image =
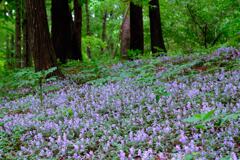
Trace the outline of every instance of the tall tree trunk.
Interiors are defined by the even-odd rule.
[[[15,49],[16,47],[16,67],[19,68],[21,67],[21,0],[16,0],[16,17],[15,32],[16,35],[15,36],[16,40],[15,41],[16,45],[15,43],[16,46]]]
[[[71,57],[72,51],[72,43],[71,45],[72,37],[72,18],[70,10],[68,4],[68,0],[52,0],[51,16],[52,22],[52,31],[51,29],[52,34],[52,38],[53,44],[56,54],[57,58],[59,58],[62,63],[66,63],[67,59]]]
[[[133,50],[139,50],[142,54],[144,50],[144,43],[143,26],[143,18],[142,7],[134,4],[133,2],[130,2],[130,49]]]
[[[78,50],[79,51],[74,51],[73,49],[73,57],[71,58],[76,59],[82,60],[82,4],[83,3],[79,4],[79,0],[74,0],[74,15],[75,19],[74,24],[74,31],[75,43],[73,43],[77,46],[72,48],[77,48]]]
[[[86,22],[87,28],[86,26],[87,32],[87,36],[91,36],[90,25],[90,18],[89,7],[89,3],[88,5],[89,1],[90,0],[86,0],[85,3],[86,17]],[[87,52],[88,58],[92,59],[91,52],[91,50],[89,44],[87,44]]]
[[[121,27],[120,35],[121,43],[121,52],[122,58],[127,59],[128,59],[128,55],[127,53],[130,48],[130,22],[129,11],[129,7],[128,7],[124,15],[124,17]]]
[[[23,19],[22,23],[23,37],[23,58],[22,56],[23,60],[23,67],[31,67],[32,65],[32,59],[31,52],[29,50],[29,34],[27,22],[27,18],[28,14],[26,8],[26,4],[23,0]]]
[[[103,16],[102,27],[102,41],[105,42],[106,42],[107,34],[106,35],[107,23],[107,15],[108,15],[107,11],[105,11]],[[103,53],[104,53],[104,49],[102,46],[101,51]]]
[[[149,11],[150,23],[151,41],[151,47],[152,53],[156,53],[160,51],[166,52],[166,48],[165,48],[163,36],[162,31],[161,20],[160,16],[160,12],[159,1],[157,0],[151,0],[149,3]]]
[[[51,39],[50,38],[49,30],[48,25],[46,11],[45,5],[45,1],[43,0],[26,0],[27,11],[29,14],[27,24],[28,22],[29,36],[29,41],[30,51],[33,55],[35,66],[35,70],[37,71],[46,70],[50,68],[55,67],[57,66],[56,61],[56,57]],[[63,75],[58,68],[54,73],[51,73],[51,75],[55,75],[63,77]]]

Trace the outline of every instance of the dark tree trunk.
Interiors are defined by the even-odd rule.
[[[121,28],[120,34],[121,33],[120,37],[121,41],[121,52],[122,58],[127,59],[128,59],[128,55],[127,53],[130,48],[130,22],[129,11],[129,7],[128,7],[125,13],[123,21]]]
[[[29,13],[28,15],[28,19],[27,24],[28,22],[29,36],[29,41],[30,51],[33,55],[34,62],[36,71],[47,70],[50,68],[55,67],[57,66],[56,61],[56,57],[50,36],[49,31],[46,12],[45,4],[45,0],[26,0],[27,12]],[[62,77],[64,77],[58,68],[54,73],[51,73],[51,75],[56,75]]]
[[[142,54],[144,50],[144,43],[143,26],[143,18],[142,7],[134,4],[133,2],[130,2],[130,49],[133,50],[139,50]]]
[[[16,50],[16,67],[19,68],[21,67],[21,0],[16,0],[16,17],[15,32],[16,30],[15,35],[16,33],[15,37],[16,39],[15,41],[16,45],[15,43],[16,47],[15,46]]]
[[[70,10],[68,4],[68,0],[52,0],[51,17],[52,15],[52,31],[51,29],[52,34],[52,38],[53,44],[56,54],[57,58],[59,58],[62,63],[66,63],[67,59],[71,57],[72,51],[72,42],[71,44],[72,36],[72,18]]]
[[[23,58],[22,56],[23,60],[23,67],[31,67],[32,65],[32,57],[30,53],[32,53],[29,50],[29,39],[28,35],[29,35],[28,31],[27,18],[28,14],[26,8],[26,4],[23,0],[23,19],[22,23],[23,37]]]
[[[86,26],[87,32],[87,36],[91,36],[90,25],[90,18],[89,7],[89,3],[88,5],[89,1],[90,0],[86,0],[85,3],[86,17],[86,22],[87,28]],[[91,52],[89,44],[87,44],[87,52],[88,58],[92,59]]]
[[[107,19],[107,14],[108,16],[107,11],[105,11],[103,17],[102,30],[102,41],[106,41],[107,36],[106,33]]]
[[[152,53],[156,53],[160,51],[166,52],[166,48],[165,48],[163,36],[162,31],[161,23],[160,12],[159,1],[157,0],[151,0],[149,3],[149,11],[150,23],[151,41],[151,47]]]
[[[107,15],[108,15],[107,11],[105,11],[103,16],[102,29],[102,41],[105,42],[107,38],[106,32],[107,22]],[[101,52],[104,53],[104,48],[101,48]]]
[[[74,0],[74,15],[75,19],[74,24],[74,35],[75,39],[74,41],[75,47],[72,48],[76,48],[76,52],[74,49],[73,52],[73,57],[71,58],[75,59],[82,60],[82,4],[79,4],[79,0]]]

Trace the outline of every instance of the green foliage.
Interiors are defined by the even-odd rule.
[[[101,48],[106,48],[107,46],[106,42],[104,42],[99,38],[95,36],[88,36],[84,37],[82,41],[83,41],[83,51],[86,51],[87,47],[91,47],[90,48],[93,53],[100,53]],[[99,55],[93,55],[97,57]],[[86,56],[85,57],[86,59]]]
[[[21,137],[25,132],[25,131],[22,127],[18,126],[15,126],[13,129],[12,133],[10,136],[7,132],[1,131],[0,134],[0,146],[1,150],[0,159],[13,159],[13,157],[11,157],[9,153],[20,150],[20,146],[22,146],[22,143],[20,139]]]
[[[36,72],[31,68],[22,69],[14,71],[10,71],[1,73],[1,76],[5,78],[0,80],[0,88],[2,88],[0,91],[0,97],[4,97],[6,98],[13,99],[19,97],[20,97],[26,94],[30,94],[36,91],[39,95],[41,102],[43,102],[43,93],[46,91],[50,91],[51,89],[55,90],[57,88],[52,88],[44,89],[41,85],[49,81],[51,81],[56,79],[57,78],[53,77],[47,79],[47,76],[53,72],[58,68],[54,67],[47,70]],[[22,93],[21,88],[26,88],[30,90],[26,93]],[[12,91],[16,90],[15,91],[15,92]]]
[[[142,51],[140,50],[128,50],[128,53],[127,54],[130,59],[138,59],[139,57],[142,53]]]
[[[204,48],[204,37],[203,30],[206,26],[206,34],[207,48],[214,47],[213,43],[216,39],[216,44],[218,47],[225,43],[228,46],[239,46],[239,26],[240,28],[239,18],[240,14],[238,1],[234,0],[219,0],[213,1],[209,0],[205,1],[197,0],[187,0],[183,1],[175,0],[160,0],[161,16],[162,26],[167,50],[182,54],[191,54]],[[97,59],[103,55],[102,50],[103,49],[104,54],[113,55],[119,55],[120,42],[119,38],[123,15],[127,7],[129,1],[121,0],[91,0],[89,3],[89,10],[91,14],[90,20],[91,36],[87,36],[86,31],[85,18],[83,18],[83,27],[82,31],[83,47],[82,46],[84,60],[88,61],[86,53],[86,47],[90,46],[94,58]],[[15,15],[15,1],[2,0],[0,4],[0,35],[0,68],[3,69],[3,66],[6,65],[6,56],[8,53],[6,40],[12,35],[14,35]],[[144,31],[145,51],[147,54],[150,50],[150,40],[148,11],[149,1],[145,0],[133,0],[133,2],[138,5],[142,5],[144,9]],[[102,37],[103,15],[107,12],[107,21],[106,38],[103,42]],[[48,17],[50,15],[51,5],[50,1],[46,1]],[[139,58],[136,52],[130,51],[129,54],[130,58]],[[84,9],[85,0],[78,0]],[[69,2],[71,9],[73,9],[73,1]],[[83,17],[86,17],[85,13],[83,9]],[[49,25],[52,23],[49,20]]]
[[[199,122],[206,122],[210,120],[211,120],[212,116],[213,117],[215,110],[211,110],[213,111],[210,111],[206,113],[196,114],[192,117],[185,119],[184,122],[192,123]]]
[[[184,160],[193,160],[195,158],[191,155],[193,154],[187,154],[184,158]]]
[[[169,68],[168,71],[169,72],[164,72],[161,77],[162,80],[170,80],[177,77],[177,76],[182,75],[186,75],[190,76],[195,74],[196,72],[193,70],[191,68],[201,62],[199,61],[201,60],[196,60],[192,62],[186,62],[188,63],[183,62],[179,64],[171,64],[165,67]]]
[[[161,97],[164,96],[168,96],[171,94],[167,92],[163,86],[157,88],[156,89],[155,87],[154,92],[156,96],[156,102],[158,103]]]
[[[223,125],[223,124],[229,121],[237,120],[240,116],[240,112],[235,112],[237,113],[230,114],[226,114],[220,115],[216,117],[218,119],[218,123],[219,122],[221,123],[218,125]]]
[[[114,64],[115,64],[120,61],[119,60],[118,57],[113,58],[108,55],[103,55],[97,59],[94,58],[94,59],[90,61],[86,61],[81,63],[78,61],[69,61],[67,64],[63,65],[61,69],[62,69],[63,73],[70,75],[71,75],[72,80],[78,84],[83,84],[87,82],[91,83],[95,83],[95,79],[96,80],[100,83],[98,84],[107,82],[111,77],[109,76],[111,75],[110,71],[110,67]]]
[[[14,34],[14,29],[15,21],[13,15],[13,9],[15,6],[15,1],[6,0],[2,0],[0,3],[0,35],[1,33],[0,40],[0,71],[4,69],[6,58],[5,54],[6,55],[10,53],[9,52],[8,49],[10,49],[10,47],[7,49],[7,42],[9,38],[9,36]]]
[[[184,160],[194,160],[201,155],[199,154],[201,153],[195,152],[188,154],[184,156]]]
[[[227,122],[237,120],[240,116],[240,112],[233,113],[229,114],[228,113],[215,115],[214,116],[215,110],[211,110],[210,112],[204,113],[196,114],[191,117],[184,119],[183,121],[187,123],[195,124],[195,127],[198,129],[207,129],[206,122],[214,120],[215,122],[215,126],[218,127],[222,126],[223,125]]]
[[[70,108],[66,108],[68,107],[62,109],[62,115],[65,117],[69,117],[69,118],[73,117],[73,113],[74,113],[72,109]]]
[[[181,50],[185,53],[190,53],[201,48],[205,47],[205,37],[206,39],[207,47],[213,47],[214,43],[218,44],[222,44],[227,42],[231,40],[238,32],[239,24],[239,18],[240,13],[238,7],[239,9],[239,3],[235,0],[219,0],[215,1],[187,0],[183,1],[177,0],[172,1],[164,0],[160,0],[161,8],[163,28],[166,42],[170,50]],[[171,12],[173,10],[176,12]]]

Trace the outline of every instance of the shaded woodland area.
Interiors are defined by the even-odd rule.
[[[224,160],[229,159],[236,160],[240,158],[240,19],[240,2],[235,0],[86,0],[0,0],[0,159],[54,159],[58,160],[73,159],[94,159],[105,160],[109,159],[132,160],[175,160],[209,159]]]
[[[67,1],[47,1],[42,4],[29,4],[23,0],[15,1],[1,1],[1,32],[3,35],[1,38],[1,64],[6,68],[20,68],[29,67],[35,64],[36,70],[45,69],[56,65],[57,60],[62,63],[66,63],[69,60],[86,60],[97,59],[103,55],[106,56],[131,59],[133,55],[141,54],[158,55],[167,51],[174,52],[182,52],[182,54],[190,54],[196,51],[205,52],[207,49],[212,50],[221,44],[227,43],[231,45],[239,35],[238,31],[239,27],[239,15],[238,11],[239,5],[238,1],[197,2],[189,1],[164,1],[160,2],[156,0],[146,1],[134,1],[130,3],[122,1],[81,1],[77,0]],[[44,63],[42,63],[40,57],[35,57],[43,52],[47,55],[52,55],[51,62],[43,55]],[[44,45],[44,49],[40,49],[40,45]],[[40,22],[36,24],[32,24],[33,21]],[[45,33],[48,39],[42,37]],[[32,11],[31,5],[36,7]],[[32,51],[38,47],[39,51]],[[42,66],[37,65],[39,60]],[[45,63],[54,63],[52,64],[43,64]],[[33,12],[37,12],[35,16]]]

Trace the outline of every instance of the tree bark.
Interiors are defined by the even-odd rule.
[[[19,68],[21,67],[21,0],[16,0],[16,17],[15,32],[16,35],[15,36],[16,40],[15,38],[16,48],[15,46],[16,52],[16,67]]]
[[[90,18],[89,7],[89,3],[88,5],[89,1],[90,0],[86,0],[85,3],[86,17],[86,22],[87,28],[86,26],[87,32],[87,36],[91,36],[90,25]],[[89,44],[87,44],[87,52],[88,58],[92,59],[91,50]]]
[[[62,63],[66,63],[67,60],[70,56],[71,58],[72,50],[72,46],[71,42],[72,38],[72,18],[70,10],[68,4],[68,0],[52,0],[51,16],[52,22],[52,31],[51,29],[52,34],[52,38],[53,44],[56,54],[57,58],[59,58]]]
[[[74,31],[75,43],[77,50],[78,51],[73,51],[73,59],[77,59],[82,60],[82,4],[79,4],[79,0],[74,0],[74,18],[75,16],[74,25]],[[73,48],[75,48],[74,46]]]
[[[166,48],[165,48],[163,36],[162,31],[161,20],[160,16],[160,12],[159,1],[157,0],[151,0],[149,3],[149,10],[150,24],[151,42],[151,49],[153,54],[158,52],[161,51],[166,52]]]
[[[130,50],[130,22],[129,11],[129,7],[128,7],[124,15],[124,17],[121,27],[120,35],[121,43],[121,52],[122,58],[127,59],[128,59],[128,53],[127,55],[129,48]]]
[[[137,50],[143,53],[144,49],[144,43],[143,26],[143,18],[142,7],[137,5],[132,2],[130,2],[130,49],[133,50]]]
[[[33,55],[34,62],[35,66],[35,71],[47,70],[53,67],[57,67],[56,61],[56,57],[51,39],[50,38],[45,5],[45,1],[43,0],[26,0],[27,12],[29,13],[27,22],[29,31],[29,41],[30,51]],[[58,76],[63,77],[63,75],[60,71],[58,68],[55,72],[50,74]]]
[[[26,8],[26,4],[23,0],[23,19],[22,23],[23,37],[23,58],[22,56],[23,60],[23,67],[31,67],[32,65],[32,59],[31,52],[29,50],[29,34],[27,22],[27,18],[28,14]]]
[[[106,33],[107,19],[107,15],[108,15],[107,11],[105,11],[103,17],[102,30],[102,41],[106,41],[107,36]]]

